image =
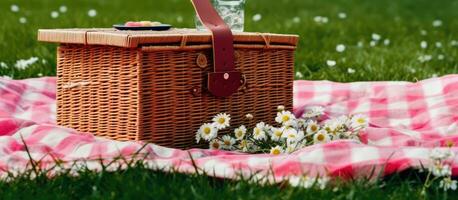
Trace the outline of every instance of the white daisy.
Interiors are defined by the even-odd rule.
[[[257,128],[256,126],[253,130],[253,138],[256,140],[265,140],[266,138],[266,134],[263,127],[262,128],[257,126]]]
[[[20,17],[19,20],[20,23],[23,24],[27,23],[27,19],[24,17]]]
[[[279,141],[281,139],[285,128],[283,127],[279,128],[272,128],[271,131],[271,139],[274,141]]]
[[[427,62],[431,60],[432,60],[432,56],[430,55],[422,55],[418,57],[418,60],[422,63]]]
[[[19,6],[18,6],[14,4],[13,5],[12,4],[10,8],[12,12],[18,12],[19,10]]]
[[[342,44],[338,44],[336,47],[336,51],[340,53],[345,51],[346,47],[346,46]]]
[[[389,39],[385,39],[383,42],[385,46],[388,46],[390,44],[390,40]]]
[[[435,45],[437,48],[442,48],[442,43],[440,42],[436,42]]]
[[[217,135],[218,130],[213,124],[205,123],[199,128],[198,133],[202,139],[207,140],[205,141],[210,141],[218,136]]]
[[[241,140],[245,137],[247,130],[245,126],[243,125],[241,125],[241,126],[237,128],[234,130],[234,134],[237,140]]]
[[[434,160],[440,160],[440,161],[455,157],[455,155],[453,151],[452,151],[448,148],[435,148],[430,152],[429,157]]]
[[[59,12],[56,11],[52,11],[50,15],[51,15],[51,18],[55,18],[54,19],[59,17]]]
[[[340,19],[344,19],[347,18],[347,14],[342,12],[340,12],[339,14],[338,12],[338,16]]]
[[[59,7],[59,11],[62,13],[66,13],[67,11],[67,7],[64,5],[63,5]]]
[[[435,27],[439,27],[442,26],[442,21],[437,19],[438,20],[434,20],[432,24],[434,28]]]
[[[420,46],[422,49],[426,49],[428,47],[428,43],[425,41],[421,41]]]
[[[283,135],[281,136],[284,138],[286,138],[288,143],[293,143],[299,141],[301,139],[299,133],[298,135],[298,131],[292,128],[286,128],[284,131]]]
[[[8,65],[4,62],[0,62],[0,68],[8,68]]]
[[[262,19],[262,15],[258,13],[259,14],[255,14],[252,18],[253,21],[256,22],[260,21]]]
[[[278,107],[277,105],[277,109],[280,113],[280,111],[284,111],[285,110],[285,106],[281,105],[279,105]]]
[[[325,143],[330,141],[330,137],[328,133],[325,130],[321,130],[317,132],[313,137],[314,141],[314,145],[315,144]]]
[[[224,135],[222,138],[222,149],[230,150],[232,149],[234,144],[235,144],[236,140],[228,135]]]
[[[277,122],[286,126],[290,126],[295,119],[295,116],[289,111],[280,111],[282,112],[278,112],[276,117],[275,120]]]
[[[311,135],[314,134],[319,131],[319,126],[317,122],[315,121],[311,121],[308,125],[306,131],[307,135]]]
[[[446,57],[442,54],[440,54],[437,56],[438,60],[444,60],[445,58]]]
[[[365,45],[364,44],[363,41],[358,41],[357,46],[361,48]]]
[[[229,115],[225,113],[221,113],[214,116],[215,117],[211,120],[214,122],[214,126],[219,130],[225,129],[226,128],[230,126],[230,115]]]
[[[316,183],[319,189],[320,188],[322,190],[324,190],[326,187],[330,179],[328,177],[324,176],[325,177],[321,177],[316,180]]]
[[[310,106],[312,107],[307,107],[306,106],[305,111],[302,116],[304,118],[314,118],[320,116],[324,114],[324,107],[320,106]]]
[[[222,144],[221,141],[217,140],[218,139],[213,139],[209,144],[209,148],[213,150],[217,150],[222,148]]]
[[[294,176],[289,178],[288,181],[291,186],[296,187],[301,187],[307,189],[313,187],[316,181],[317,180],[306,175],[302,175],[304,176]]]
[[[456,40],[452,40],[450,43],[451,46],[458,46],[458,41]]]
[[[326,63],[329,67],[333,67],[337,64],[335,60],[327,60]]]
[[[298,78],[303,78],[304,75],[302,73],[298,71],[299,72],[296,72],[295,76]]]
[[[363,115],[360,114],[352,116],[351,121],[351,127],[354,129],[363,128],[367,127],[369,122],[367,117]]]
[[[377,41],[370,41],[370,46],[373,47],[377,45]]]
[[[94,9],[90,9],[88,12],[88,16],[91,17],[95,17],[97,15],[97,11]]]
[[[457,188],[457,181],[455,180],[453,180],[449,177],[446,178],[440,181],[439,187],[444,189],[444,191],[446,191],[450,189],[452,190],[456,190]]]
[[[451,169],[449,165],[444,165],[439,162],[440,163],[437,163],[433,164],[430,170],[434,176],[438,177],[442,177],[451,176]]]
[[[301,20],[300,18],[296,16],[296,17],[293,18],[293,22],[295,23],[299,23]]]
[[[375,33],[374,32],[371,36],[374,41],[378,41],[382,38],[381,37],[379,34]]]
[[[282,149],[283,148],[277,145],[276,147],[271,148],[270,153],[272,155],[279,155],[283,153],[285,151]]]
[[[244,152],[246,152],[253,148],[253,143],[251,141],[247,140],[241,140],[238,146],[238,148]]]
[[[347,73],[352,74],[353,74],[357,71],[355,69],[351,68],[347,68]]]

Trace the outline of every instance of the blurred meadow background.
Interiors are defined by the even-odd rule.
[[[247,0],[245,27],[246,31],[299,34],[300,39],[295,62],[295,79],[343,81],[341,82],[393,80],[412,81],[456,73],[458,69],[458,0],[294,0]],[[357,180],[331,186],[323,190],[316,189],[308,190],[297,188],[270,186],[262,187],[246,181],[217,180],[200,175],[186,175],[153,171],[137,165],[124,171],[110,172],[103,171],[99,173],[88,171],[81,172],[79,177],[75,177],[70,174],[64,174],[53,179],[42,176],[32,178],[27,174],[8,182],[0,181],[0,199],[21,199],[25,198],[40,199],[131,199],[135,198],[164,199],[290,199],[298,198],[307,199],[442,199],[450,198],[458,193],[445,193],[435,185],[424,194],[423,187],[424,174],[406,172],[388,177],[383,180],[371,182]],[[75,28],[110,27],[114,24],[130,21],[150,20],[171,24],[176,27],[194,27],[194,12],[189,0],[0,0],[0,77],[19,79],[55,75],[56,45],[37,42],[37,30],[41,28]]]
[[[258,32],[288,33],[301,35],[296,57],[296,78],[309,80],[358,81],[397,80],[413,81],[458,72],[458,0],[399,0],[395,1],[373,0],[247,0],[245,27],[246,31]],[[37,42],[37,30],[41,28],[109,27],[113,24],[136,20],[145,20],[158,21],[171,24],[176,27],[194,27],[194,12],[189,0],[169,0],[165,1],[155,0],[132,0],[128,1],[116,0],[1,0],[0,5],[0,76],[7,76],[17,79],[32,77],[55,75],[55,59],[56,45]]]

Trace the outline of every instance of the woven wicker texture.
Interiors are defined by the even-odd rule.
[[[101,136],[119,140],[142,140],[170,147],[185,148],[195,147],[195,132],[203,122],[209,121],[216,113],[225,112],[231,114],[231,124],[237,126],[241,124],[252,125],[257,121],[273,122],[277,105],[285,105],[287,109],[292,109],[292,88],[295,45],[285,43],[265,44],[241,42],[235,44],[236,67],[245,75],[245,84],[236,94],[228,98],[216,98],[206,91],[206,76],[213,68],[211,44],[204,42],[200,44],[192,42],[162,45],[150,43],[133,48],[103,45],[61,44],[58,50],[58,124]],[[255,116],[251,122],[246,121],[244,116],[249,113]],[[297,36],[291,36],[287,41],[297,40]]]

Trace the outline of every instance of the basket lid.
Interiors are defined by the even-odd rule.
[[[198,31],[194,29],[171,29],[167,31],[121,31],[111,28],[100,28],[96,29],[40,29],[38,33],[38,40],[46,42],[78,44],[95,45],[106,45],[133,48],[146,44],[155,45],[179,43],[194,44],[210,44],[212,40],[212,36],[211,32],[205,31]],[[293,35],[266,33],[234,32],[234,43],[239,44],[272,44],[279,45],[296,46],[298,41],[298,35]]]

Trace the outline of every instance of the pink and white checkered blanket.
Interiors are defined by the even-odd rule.
[[[362,136],[363,144],[345,140],[307,147],[290,155],[254,155],[223,151],[195,149],[187,151],[166,148],[152,144],[147,145],[141,150],[148,153],[144,160],[151,166],[166,170],[174,170],[185,173],[194,173],[197,168],[217,177],[236,178],[241,175],[260,174],[270,174],[277,180],[304,173],[317,174],[326,173],[330,176],[358,177],[372,173],[385,175],[429,162],[428,156],[431,149],[451,142],[458,143],[458,131],[455,125],[458,120],[458,75],[450,75],[445,77],[426,80],[415,83],[403,82],[371,82],[339,83],[324,81],[295,81],[294,86],[294,99],[295,113],[300,113],[305,105],[321,105],[325,107],[326,115],[330,117],[359,113],[367,115],[370,120],[370,126]],[[22,80],[9,80],[0,78],[0,175],[5,175],[7,171],[18,172],[30,166],[27,147],[33,160],[40,160],[39,165],[45,168],[51,166],[56,159],[65,161],[90,160],[101,158],[109,160],[120,155],[126,157],[135,153],[144,145],[140,142],[119,142],[95,137],[91,135],[55,125],[55,78],[45,78]],[[87,161],[88,168],[100,169],[99,161]],[[458,159],[452,162],[453,175],[458,175]],[[457,153],[458,148],[451,148]]]

